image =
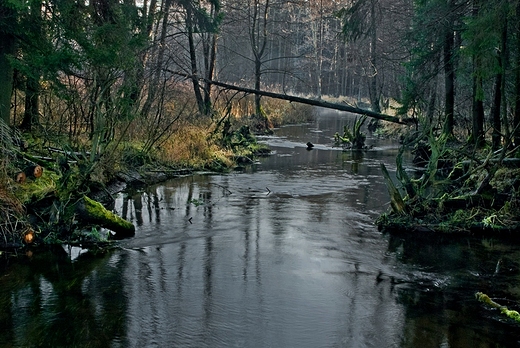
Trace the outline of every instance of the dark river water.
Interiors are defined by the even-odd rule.
[[[312,124],[282,127],[273,136],[260,139],[272,147],[274,154],[242,170],[224,175],[196,175],[169,181],[138,192],[122,194],[117,198],[116,211],[137,225],[136,237],[119,242],[120,248],[104,253],[66,247],[36,252],[18,262],[9,262],[0,269],[0,347],[469,347],[520,347],[520,327],[475,300],[474,294],[480,290],[511,309],[518,309],[520,294],[519,271],[520,247],[496,240],[461,237],[454,239],[441,236],[392,236],[380,233],[374,223],[377,216],[389,208],[389,197],[379,169],[381,161],[394,170],[398,144],[369,136],[366,142],[374,148],[364,152],[345,152],[331,147],[333,134],[353,119],[344,114],[322,110]],[[307,140],[317,145],[312,151],[305,150]]]

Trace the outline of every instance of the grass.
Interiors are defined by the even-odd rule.
[[[36,208],[39,213],[36,229],[40,229],[40,240],[51,243],[59,243],[67,238],[63,234],[73,235],[75,226],[73,214],[68,214],[79,196],[100,188],[116,177],[118,172],[125,169],[146,170],[166,167],[184,169],[226,171],[236,165],[237,158],[253,158],[256,153],[265,153],[265,146],[256,142],[249,130],[254,131],[265,124],[262,119],[254,116],[254,96],[246,96],[230,104],[221,100],[215,104],[216,111],[212,117],[198,115],[194,106],[180,97],[175,103],[169,101],[155,117],[122,120],[117,124],[113,138],[107,143],[92,147],[88,129],[73,129],[68,126],[67,118],[60,115],[46,115],[46,123],[22,136],[28,144],[28,152],[22,153],[14,146],[9,126],[0,125],[1,154],[3,158],[0,162],[0,239],[0,244],[20,244],[29,226],[26,207]],[[269,98],[262,98],[262,104],[270,127],[278,127],[284,124],[308,122],[314,118],[313,107]],[[44,165],[43,177],[21,184],[14,183],[13,174],[27,164],[27,159],[34,155],[55,158]],[[78,154],[71,157],[48,152],[49,146]],[[50,206],[37,206],[44,197],[53,200]],[[219,120],[228,120],[224,128]]]

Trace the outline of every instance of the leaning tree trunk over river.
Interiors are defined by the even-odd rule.
[[[400,124],[409,124],[414,121],[408,119],[404,119],[368,110],[355,107],[345,104],[338,104],[317,100],[304,98],[282,94],[245,88],[235,86],[215,81],[212,81],[212,84],[225,88],[251,94],[260,95],[273,98],[285,100],[292,102],[296,102],[309,105],[316,106],[363,115],[377,119]]]
[[[377,119],[400,124],[409,124],[415,122],[408,118],[405,119],[355,107],[345,104],[337,104],[318,100],[299,97],[271,92],[258,90],[236,86],[218,81],[209,81],[212,85],[249,94],[259,95],[268,97],[278,99],[326,108],[363,115]],[[170,69],[165,69],[165,71],[191,79],[194,77],[180,72],[168,70]]]

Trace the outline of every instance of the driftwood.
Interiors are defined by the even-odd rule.
[[[116,237],[119,238],[131,237],[135,235],[135,226],[130,222],[120,217],[107,209],[100,203],[85,196],[77,203],[76,210],[81,221],[85,223],[97,225],[108,229],[116,233]]]
[[[318,100],[299,97],[283,94],[259,90],[237,86],[217,81],[204,79],[205,78],[198,78],[201,80],[213,85],[232,90],[249,94],[253,94],[272,98],[279,99],[315,106],[342,111],[344,111],[356,114],[365,115],[369,117],[386,121],[406,125],[415,122],[411,119],[407,118],[405,119],[376,112],[351,106],[346,104],[339,104]],[[165,70],[174,74],[186,77],[191,79],[198,76],[195,76],[166,69]]]

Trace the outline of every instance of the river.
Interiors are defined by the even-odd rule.
[[[36,252],[17,262],[8,262],[0,271],[0,347],[431,347],[507,347],[519,345],[520,336],[518,326],[475,300],[474,294],[480,290],[512,309],[517,309],[520,297],[519,274],[520,247],[496,240],[465,237],[451,238],[440,236],[395,237],[379,232],[373,221],[389,208],[389,197],[379,169],[381,161],[394,171],[398,144],[393,141],[369,136],[366,142],[374,148],[360,153],[331,148],[333,134],[354,118],[339,112],[321,110],[311,124],[282,127],[273,136],[260,138],[273,148],[273,154],[239,171],[223,175],[196,175],[175,179],[140,191],[118,195],[115,210],[136,225],[136,237],[120,241],[120,248],[105,253],[67,247]],[[306,141],[315,143],[314,149],[306,150]]]

